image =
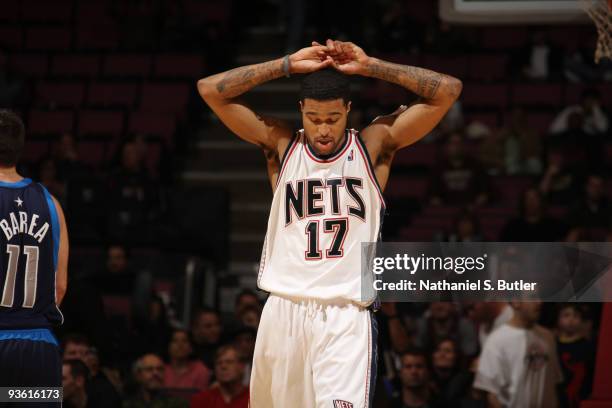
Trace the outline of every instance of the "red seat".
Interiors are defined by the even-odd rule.
[[[436,159],[438,155],[438,147],[436,144],[428,143],[417,143],[405,149],[402,149],[397,152],[393,160],[393,166],[422,166],[431,167],[436,163]]]
[[[480,84],[471,83],[463,85],[462,100],[465,107],[470,107],[474,106],[490,108],[504,109],[508,104],[508,88],[506,84]]]
[[[130,114],[128,128],[128,132],[133,133],[138,133],[156,135],[169,142],[171,142],[176,126],[175,116],[171,114],[161,114],[142,112],[134,112]]]
[[[9,65],[13,71],[30,76],[43,77],[47,74],[48,64],[48,59],[46,55],[36,54],[23,54],[19,55],[12,55],[9,62]]]
[[[24,151],[21,160],[28,163],[35,163],[48,154],[49,150],[49,143],[46,141],[41,141],[31,140],[26,143]]]
[[[104,67],[104,75],[108,76],[125,77],[140,77],[138,78],[148,77],[151,67],[151,55],[146,55],[130,54],[128,55],[110,55],[105,58]]]
[[[493,81],[505,78],[508,61],[508,57],[505,55],[494,54],[492,55],[471,55],[469,62],[469,78],[479,81]]]
[[[196,0],[186,0],[183,2],[185,11],[189,16],[202,21],[215,22],[224,25],[228,23],[231,12],[231,1],[217,2],[211,2]]]
[[[558,107],[563,104],[562,95],[562,88],[560,84],[515,84],[512,88],[512,99],[514,104],[526,106],[531,106],[535,105],[539,106]]]
[[[427,177],[409,177],[397,175],[390,177],[385,193],[387,196],[396,198],[409,197],[424,198],[427,192],[429,183]]]
[[[79,112],[79,119],[78,132],[80,136],[93,135],[106,137],[110,139],[119,137],[122,134],[124,125],[124,116],[122,112],[87,110]]]
[[[85,89],[84,85],[81,83],[65,83],[53,81],[49,81],[39,83],[36,89],[36,100],[38,105],[56,105],[62,107],[77,107],[81,105],[84,99]]]
[[[492,130],[493,130],[499,127],[499,116],[497,112],[475,112],[473,113],[466,114],[466,124],[470,125],[468,124],[475,122],[479,122],[487,126]]]
[[[47,0],[22,0],[22,20],[29,22],[68,22],[72,15],[72,1],[60,0],[49,1]]]
[[[116,23],[114,21],[102,20],[93,22],[79,21],[78,24],[76,34],[76,46],[78,49],[105,50],[114,49],[118,48],[119,42],[119,30]]]
[[[203,60],[201,56],[187,55],[161,55],[156,57],[154,63],[154,75],[158,77],[171,77],[190,78],[194,79],[202,76],[204,69]]]
[[[99,70],[99,57],[95,55],[61,55],[53,58],[51,72],[54,76],[79,77],[97,77]]]
[[[120,316],[125,318],[130,321],[131,317],[131,301],[129,296],[120,296],[106,295],[102,297],[105,312],[108,317],[116,316]]]
[[[534,181],[528,177],[515,177],[510,176],[506,177],[497,177],[492,179],[492,182],[495,188],[495,191],[499,194],[500,202],[510,205],[514,205],[519,202],[525,190],[534,184]]]
[[[427,217],[440,217],[455,218],[459,211],[458,207],[448,206],[441,206],[429,205],[425,206],[422,212],[422,216]]]
[[[106,143],[99,141],[80,141],[77,146],[77,150],[79,158],[84,162],[88,164],[96,167],[100,165],[104,160],[106,155]]]
[[[22,48],[24,43],[22,28],[18,27],[4,26],[5,27],[0,26],[0,47],[10,49],[14,49],[18,50]]]
[[[466,56],[452,56],[430,55],[424,55],[422,58],[422,67],[454,76],[458,78],[464,78],[467,76],[468,60]]]
[[[453,218],[451,217],[427,216],[421,215],[414,218],[412,222],[412,227],[421,228],[425,228],[434,229],[438,231],[450,230],[453,225]]]
[[[0,22],[16,22],[20,20],[21,12],[21,6],[20,2],[16,1],[7,1],[2,4],[2,13],[0,13]]]
[[[555,112],[529,112],[528,110],[527,115],[527,123],[529,127],[537,131],[540,136],[544,136],[548,134],[550,126],[555,116]],[[512,120],[512,112],[507,112],[504,116],[504,123],[509,124]]]
[[[499,50],[504,51],[508,49],[514,49],[519,48],[525,45],[527,41],[527,32],[524,28],[512,27],[502,27],[497,26],[491,27],[483,28],[482,35],[482,45],[485,49],[494,50]]]
[[[141,110],[153,112],[181,112],[187,103],[189,94],[189,84],[183,83],[148,83],[143,85],[141,99]]]
[[[137,92],[137,85],[134,83],[113,83],[97,82],[90,85],[88,93],[88,104],[94,106],[112,107],[119,106],[131,108],[135,103]]]
[[[158,169],[161,155],[162,148],[161,143],[157,142],[150,142],[147,146],[146,164],[150,171],[154,172]]]
[[[28,28],[26,31],[25,48],[31,50],[50,50],[57,51],[70,49],[71,43],[71,33],[69,27],[47,27],[45,28]]]
[[[411,227],[407,227],[401,229],[399,233],[399,241],[416,242],[431,242],[438,231],[434,228],[429,228]]]
[[[44,134],[70,132],[73,130],[74,116],[72,111],[46,111],[35,110],[30,111],[27,129],[28,129],[28,133],[35,134]]]

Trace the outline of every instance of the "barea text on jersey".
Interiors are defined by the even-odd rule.
[[[42,226],[38,227],[37,220],[40,217],[36,214],[32,214],[31,219],[28,219],[28,212],[19,211],[18,213],[10,212],[7,218],[0,220],[0,228],[3,232],[7,241],[10,241],[12,237],[20,233],[30,235],[40,243],[42,242],[50,228],[48,222],[45,222]]]

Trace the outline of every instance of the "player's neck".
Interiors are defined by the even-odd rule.
[[[17,173],[16,168],[14,167],[0,167],[0,181],[5,182],[14,183],[12,182],[17,182],[23,179],[23,177]]]

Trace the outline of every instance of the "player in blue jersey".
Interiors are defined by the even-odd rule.
[[[67,283],[68,240],[64,214],[58,202],[42,185],[20,175],[15,168],[24,148],[25,132],[23,122],[14,112],[0,109],[0,387],[61,387],[61,360],[58,343],[50,329],[63,323],[63,317],[58,307],[66,291]],[[60,403],[50,403],[46,406],[60,406]],[[45,406],[38,402],[36,407]]]

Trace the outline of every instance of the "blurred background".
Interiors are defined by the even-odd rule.
[[[0,107],[18,111],[27,125],[27,147],[19,171],[43,183],[65,207],[71,244],[68,292],[62,306],[66,323],[55,331],[65,347],[82,346],[81,356],[90,370],[92,393],[115,394],[114,406],[144,385],[131,366],[143,353],[156,353],[172,367],[194,354],[208,376],[195,383],[181,383],[166,374],[162,385],[183,400],[214,382],[215,351],[222,344],[234,344],[245,362],[250,360],[264,294],[254,289],[272,194],[260,149],[232,136],[198,97],[195,84],[199,78],[237,66],[270,60],[327,38],[349,40],[361,46],[369,55],[454,75],[463,81],[464,92],[438,127],[423,140],[397,154],[385,195],[389,205],[382,238],[388,241],[612,241],[610,109],[612,105],[612,61],[593,62],[598,31],[580,8],[561,13],[545,6],[517,15],[486,6],[474,14],[459,10],[459,1],[373,1],[237,0],[220,2],[191,0],[14,0],[4,3],[0,17]],[[447,379],[433,362],[439,339],[452,337],[452,373],[468,377],[458,396],[470,399],[470,367],[480,350],[478,304],[388,304],[378,313],[381,326],[378,403],[381,407],[401,390],[401,356],[407,347],[420,346],[431,359],[428,386],[444,395]],[[350,126],[362,130],[373,118],[416,100],[413,95],[391,84],[354,77]],[[256,111],[294,121],[299,126],[298,98],[299,78],[280,79],[254,89],[246,97]],[[578,304],[579,330],[594,352],[600,321],[601,304]],[[557,330],[559,305],[544,304],[540,323]],[[590,396],[590,378],[588,374],[579,399]],[[594,356],[588,356],[588,372],[592,377]],[[248,385],[249,362],[242,375]]]

